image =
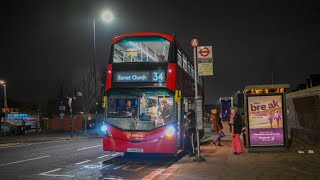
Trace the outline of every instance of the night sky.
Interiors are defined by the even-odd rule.
[[[320,26],[319,22],[320,4],[316,1],[241,1],[234,3],[227,1],[200,0],[196,1],[176,0],[131,0],[97,1],[82,0],[68,1],[47,1],[10,1],[11,4],[2,4],[1,17],[1,62],[0,79],[7,80],[7,95],[9,99],[26,102],[44,102],[58,95],[60,86],[68,88],[70,84],[72,71],[76,66],[92,66],[93,58],[93,35],[92,20],[97,17],[96,28],[97,64],[100,70],[105,68],[109,57],[111,41],[114,36],[137,31],[151,31],[175,34],[180,37],[188,50],[192,50],[188,42],[193,38],[198,38],[201,45],[212,45],[214,49],[214,76],[205,78],[206,95],[205,104],[215,103],[218,97],[225,96],[230,96],[247,85],[271,83],[271,72],[274,72],[274,83],[289,83],[294,89],[300,83],[304,83],[310,74],[320,74],[320,52],[319,47],[320,37]],[[101,12],[105,8],[111,9],[115,15],[115,19],[110,25],[98,20]]]

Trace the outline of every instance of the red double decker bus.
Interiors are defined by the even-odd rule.
[[[194,72],[193,61],[180,46],[176,36],[162,33],[150,32],[138,32],[122,35],[114,38],[112,42],[111,57],[107,68],[106,81],[106,116],[104,126],[100,127],[104,131],[103,144],[103,149],[107,151],[152,153],[161,153],[174,154],[184,147],[184,137],[185,123],[184,113],[189,109],[193,108],[194,98]],[[203,95],[202,84],[202,80],[198,80],[199,95]],[[181,101],[177,96],[182,96]]]

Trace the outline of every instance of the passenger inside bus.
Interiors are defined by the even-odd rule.
[[[162,104],[161,105],[160,111],[161,115],[160,114],[162,122],[162,123],[166,124],[167,122],[171,120],[172,113],[173,111],[172,112],[172,107],[168,102],[166,98],[163,98],[161,101]]]
[[[148,114],[150,114],[151,118],[152,121],[156,122],[157,118],[157,113],[158,115],[156,105],[156,99],[150,98],[149,97],[148,106]]]

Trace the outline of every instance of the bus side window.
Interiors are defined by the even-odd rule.
[[[178,64],[180,67],[184,67],[182,65],[182,57],[181,53],[179,49],[177,49],[177,56]]]

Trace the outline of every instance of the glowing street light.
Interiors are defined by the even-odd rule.
[[[104,12],[103,12],[101,16],[102,20],[105,22],[109,23],[113,21],[114,17],[112,12],[108,10]]]

